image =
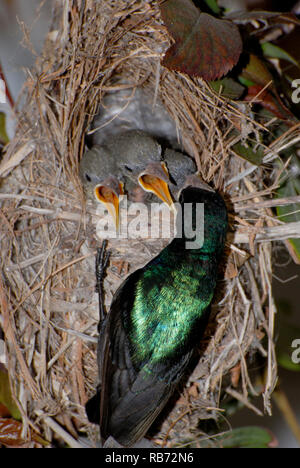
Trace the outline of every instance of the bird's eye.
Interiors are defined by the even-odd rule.
[[[132,172],[134,171],[128,166],[126,165],[124,166],[127,171]]]
[[[88,173],[85,173],[85,177],[88,182],[91,182],[91,178]]]

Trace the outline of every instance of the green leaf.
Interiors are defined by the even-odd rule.
[[[6,130],[6,117],[5,113],[1,112],[0,113],[0,141],[4,144],[5,144],[9,142],[9,139]]]
[[[291,358],[291,354],[286,351],[280,351],[279,353],[278,351],[277,358],[278,364],[283,368],[290,371],[295,372],[300,372],[300,364],[294,363]]]
[[[244,143],[240,142],[234,145],[232,148],[237,155],[248,161],[253,164],[258,166],[262,164],[264,153],[264,148],[256,143],[249,142],[249,140],[246,140],[248,141]]]
[[[282,59],[287,61],[297,66],[298,67],[300,67],[300,66],[296,59],[294,58],[287,52],[281,48],[269,42],[264,42],[266,43],[261,44],[262,49],[265,56],[272,58]]]
[[[297,157],[295,155],[291,161],[290,165],[293,174],[299,174],[294,177],[288,176],[287,180],[280,186],[276,193],[276,198],[282,198],[296,196],[300,195],[300,163]],[[300,203],[291,203],[293,204],[282,206],[278,206],[276,209],[278,217],[280,220],[286,223],[291,222],[295,222],[300,221]],[[300,241],[299,237],[294,239],[289,239],[289,242],[293,249],[300,262]]]
[[[240,80],[242,79],[246,80],[250,83],[259,85],[263,87],[268,86],[268,90],[272,89],[273,77],[264,61],[259,58],[254,54],[250,54],[249,61],[247,65],[243,70],[239,78]]]
[[[221,12],[221,10],[218,5],[216,0],[204,0],[208,7],[216,14],[220,14]]]
[[[250,426],[246,427],[236,428],[229,432],[216,438],[223,448],[268,448],[276,444],[276,440],[274,436],[266,429],[261,428],[257,426]]]
[[[256,84],[255,83],[249,79],[246,78],[242,76],[239,76],[238,79],[241,84],[246,87],[247,87],[247,88],[252,86]]]
[[[12,417],[19,420],[21,419],[21,415],[19,410],[14,400],[13,400],[11,392],[10,387],[9,379],[7,371],[3,368],[1,368],[0,371],[0,403],[4,405],[9,411]]]
[[[244,86],[243,86],[231,78],[225,78],[216,81],[212,81],[209,83],[212,88],[219,94],[220,94],[224,97],[230,99],[239,99],[242,95],[245,90]]]

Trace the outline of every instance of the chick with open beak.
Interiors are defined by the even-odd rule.
[[[80,164],[80,176],[83,183],[87,198],[104,203],[118,226],[119,202],[119,197],[124,194],[124,188],[130,202],[143,202],[148,203],[154,200],[148,194],[154,194],[170,207],[174,204],[168,188],[168,173],[165,165],[161,160],[161,147],[155,138],[139,130],[131,130],[119,134],[101,145],[95,145],[84,154]]]
[[[125,190],[128,196],[129,201],[133,201],[148,203],[154,201],[153,194],[160,199],[170,207],[174,204],[168,188],[169,179],[168,172],[162,158],[162,150],[160,145],[155,138],[143,131],[139,130],[130,130],[120,134],[109,143],[111,153],[115,155],[115,160],[125,186]]]
[[[140,186],[146,192],[152,193],[162,200],[172,210],[174,206],[172,197],[170,193],[169,186],[170,181],[168,171],[165,162],[151,162],[146,166],[145,170],[141,172],[138,176],[138,182]]]
[[[88,198],[99,201],[104,204],[113,218],[117,227],[119,223],[119,198],[125,191],[129,202],[141,202],[149,204],[157,197],[166,204],[172,211],[174,206],[173,200],[177,198],[177,194],[186,176],[195,173],[196,169],[194,161],[182,153],[169,148],[162,153],[161,146],[154,137],[141,130],[129,130],[114,136],[101,145],[96,145],[85,153],[80,164],[80,174]]]
[[[79,174],[82,181],[87,198],[92,201],[97,201],[103,203],[113,219],[117,229],[119,226],[119,197],[124,194],[123,183],[118,176],[118,169],[115,164],[114,160],[111,156],[109,151],[104,145],[100,146],[96,145],[94,147],[86,151],[81,161],[80,166]]]

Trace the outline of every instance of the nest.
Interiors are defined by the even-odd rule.
[[[271,215],[272,193],[278,184],[278,172],[273,164],[281,148],[295,138],[292,131],[265,149],[264,164],[258,167],[237,156],[231,147],[251,133],[259,139],[259,132],[268,130],[253,120],[249,104],[228,101],[214,92],[204,81],[160,67],[160,58],[170,44],[170,38],[162,23],[156,2],[119,0],[107,2],[75,0],[71,2],[56,2],[50,31],[47,35],[43,52],[27,81],[19,106],[16,136],[8,147],[0,168],[3,179],[1,189],[2,212],[1,259],[2,276],[0,282],[2,325],[5,335],[10,379],[23,419],[24,435],[31,426],[51,441],[59,436],[71,446],[79,446],[78,433],[85,433],[94,444],[98,430],[88,422],[84,408],[87,399],[94,394],[97,381],[96,349],[98,312],[94,267],[96,246],[101,244],[95,233],[95,211],[85,201],[78,175],[78,165],[84,150],[84,138],[107,93],[120,90],[120,76],[126,80],[128,92],[124,105],[136,89],[147,87],[162,104],[175,123],[185,151],[193,157],[203,178],[223,193],[228,206],[230,225],[222,274],[213,305],[209,326],[200,348],[199,362],[190,376],[186,387],[155,436],[156,443],[173,446],[198,437],[197,427],[199,419],[218,418],[221,397],[226,392],[261,414],[248,398],[256,394],[255,383],[250,380],[247,362],[258,353],[268,362],[263,398],[265,412],[271,413],[270,398],[277,379],[273,337],[275,307],[271,287],[272,265],[272,241],[291,236]],[[108,245],[112,252],[105,282],[106,303],[109,307],[114,292],[124,277],[158,253],[166,241],[128,240],[111,240]],[[233,140],[229,129],[239,127],[239,134]]]

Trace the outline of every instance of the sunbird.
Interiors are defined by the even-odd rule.
[[[144,436],[171,397],[190,364],[196,347],[203,336],[209,317],[210,307],[217,282],[219,265],[223,252],[227,229],[227,209],[222,196],[205,183],[196,174],[187,177],[178,193],[181,215],[177,214],[177,225],[182,235],[174,238],[160,253],[143,267],[138,269],[127,277],[115,293],[109,311],[99,323],[98,362],[100,384],[97,393],[85,406],[90,421],[99,423],[102,443],[111,437],[124,447],[131,447]],[[204,208],[203,224],[198,227],[196,213],[198,204],[203,204]],[[190,248],[190,242],[197,239],[197,232],[202,228],[204,236],[202,243],[194,242],[194,248]],[[191,226],[184,226],[187,217],[190,221]],[[192,218],[186,215],[191,207]],[[191,232],[195,236],[190,238]]]

